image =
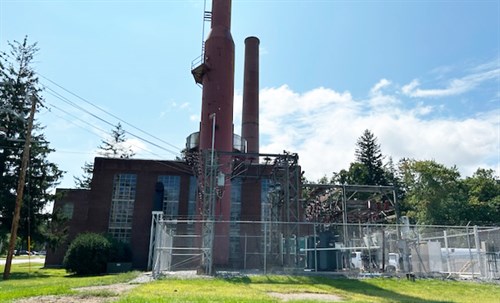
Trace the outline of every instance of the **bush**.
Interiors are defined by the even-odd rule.
[[[132,260],[132,251],[130,246],[128,243],[124,243],[110,237],[108,238],[112,246],[110,250],[109,258],[108,262],[131,262]]]
[[[63,264],[65,269],[69,272],[75,273],[79,275],[85,275],[100,274],[106,272],[106,266],[109,259],[112,248],[112,245],[109,239],[102,235],[93,233],[86,233],[80,235],[73,240],[68,249],[64,258]]]

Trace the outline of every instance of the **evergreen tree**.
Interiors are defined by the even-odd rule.
[[[85,189],[89,189],[91,188],[91,184],[93,173],[93,163],[89,162],[85,162],[83,168],[82,166],[83,173],[84,174],[80,177],[73,176],[74,179],[76,188]]]
[[[135,154],[132,149],[130,145],[127,144],[127,140],[125,136],[125,131],[119,122],[112,131],[110,137],[102,140],[97,153],[102,156],[109,158],[118,158],[127,159],[133,157]],[[76,188],[85,189],[90,189],[93,173],[93,163],[89,162],[85,162],[84,166],[82,168],[83,172],[82,176],[78,177],[74,176],[75,186]]]
[[[365,182],[358,184],[371,185],[387,185],[387,181],[385,175],[383,164],[383,157],[381,151],[380,146],[377,142],[377,138],[369,130],[365,130],[362,136],[357,140],[357,146],[355,151],[356,161],[366,167],[366,180],[361,180]]]
[[[22,42],[15,41],[10,44],[10,53],[0,53],[0,128],[4,132],[0,139],[0,238],[10,231],[15,203],[23,150],[27,127],[26,121],[29,114],[33,98],[38,99],[38,106],[43,106],[38,78],[32,66],[34,57],[38,50],[36,43],[29,44],[26,37]],[[26,241],[28,233],[34,241],[43,241],[44,237],[40,230],[41,226],[46,223],[50,216],[43,213],[43,209],[53,198],[51,190],[58,182],[63,173],[56,165],[48,160],[49,153],[55,151],[49,147],[49,143],[42,132],[43,128],[35,119],[33,131],[27,172],[21,211],[21,219],[19,223],[18,236]]]
[[[105,157],[114,158],[118,158],[127,159],[133,157],[135,154],[132,149],[131,146],[126,143],[125,131],[119,122],[111,132],[111,138],[102,140],[102,144],[98,148],[101,150],[97,153]]]

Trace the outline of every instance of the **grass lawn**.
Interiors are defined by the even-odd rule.
[[[341,297],[343,302],[414,302],[418,303],[439,302],[499,302],[500,286],[492,284],[433,280],[418,280],[414,282],[392,278],[381,278],[357,280],[351,279],[335,279],[320,277],[279,276],[250,276],[250,277],[227,279],[204,279],[188,280],[166,279],[139,286],[117,301],[121,303],[156,302],[280,302],[280,300],[269,296],[270,292],[287,293],[310,293],[333,294]],[[317,302],[314,300],[299,300],[294,302]]]
[[[415,282],[395,278],[355,279],[332,279],[323,277],[303,276],[251,276],[225,279],[220,278],[206,279],[199,278],[187,280],[170,278],[139,285],[135,288],[114,298],[119,303],[160,302],[282,302],[278,298],[271,296],[270,293],[290,294],[302,293],[317,294],[331,294],[342,298],[342,302],[414,302],[419,303],[442,302],[471,302],[478,303],[499,302],[500,292],[500,285],[496,284],[453,281],[429,280],[420,279]],[[115,275],[107,275],[92,277],[71,277],[62,269],[41,269],[42,264],[31,264],[31,272],[28,274],[28,263],[23,264],[14,264],[10,280],[4,281],[0,280],[0,302],[10,302],[17,298],[47,295],[73,295],[77,292],[71,288],[87,286],[113,284],[129,281],[138,275],[137,272]],[[302,299],[292,302],[316,302],[315,299]],[[113,296],[112,294],[96,293],[93,296]],[[3,273],[3,265],[0,269]]]
[[[39,263],[21,263],[19,264],[12,264],[10,279],[3,281],[0,275],[0,302],[10,302],[15,299],[27,297],[46,295],[56,295],[73,294],[76,292],[71,288],[98,285],[103,285],[126,282],[136,277],[140,273],[134,272],[116,275],[107,275],[91,277],[76,277],[68,275],[64,269],[42,269],[43,264]],[[4,266],[0,265],[0,270],[3,275]]]

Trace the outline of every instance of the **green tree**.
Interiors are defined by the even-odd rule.
[[[414,221],[420,224],[455,225],[466,224],[464,219],[467,209],[466,192],[460,179],[460,175],[456,167],[449,168],[434,161],[429,161],[405,160],[400,164],[400,168],[403,178],[403,184],[406,194],[406,198],[403,204],[403,208],[407,210],[406,214]]]
[[[383,163],[384,156],[382,155],[380,146],[377,141],[377,138],[369,130],[365,130],[361,137],[357,140],[355,152],[356,161],[351,163],[348,170],[343,169],[337,173],[334,173],[332,181],[342,184],[373,185],[392,185],[389,180],[395,181],[397,175],[392,171],[393,167],[390,162],[387,170]]]
[[[93,169],[94,167],[92,162],[85,162],[83,167],[82,168],[83,172],[82,176],[78,177],[76,176],[72,177],[74,178],[76,188],[85,189],[89,189],[91,188],[91,184],[93,173]]]
[[[110,138],[102,140],[102,144],[97,148],[101,149],[97,153],[105,157],[114,158],[118,158],[127,159],[133,157],[135,154],[132,149],[130,145],[126,143],[125,131],[119,122],[114,129],[112,129]]]
[[[119,122],[111,132],[111,136],[108,138],[102,140],[97,152],[100,155],[109,158],[120,158],[125,159],[132,158],[135,154],[129,144],[127,144],[127,140],[125,136],[125,131]],[[92,162],[85,162],[83,168],[82,166],[83,173],[81,177],[74,176],[75,186],[76,188],[85,189],[90,189],[92,180],[93,172],[94,167]]]
[[[367,167],[363,164],[358,162],[352,162],[350,165],[348,170],[343,169],[333,176],[333,180],[338,183],[343,184],[349,184],[368,185],[369,183],[368,171]]]
[[[16,196],[16,192],[20,169],[22,153],[27,129],[26,121],[29,114],[32,102],[31,97],[37,98],[39,107],[44,105],[37,76],[32,65],[35,56],[38,50],[36,43],[30,45],[26,37],[22,42],[15,41],[9,44],[10,48],[10,53],[0,53],[0,127],[3,135],[0,139],[0,238],[10,231]],[[35,120],[32,135],[32,139],[21,212],[21,219],[19,223],[18,236],[26,240],[29,234],[34,241],[43,242],[44,237],[40,230],[40,226],[46,223],[49,218],[43,211],[44,207],[53,199],[52,188],[57,185],[63,173],[56,164],[49,161],[48,156],[54,150],[49,147],[49,143],[42,132],[44,128]]]
[[[500,184],[494,175],[494,171],[490,169],[485,169],[479,168],[471,177],[467,177],[463,182],[466,188],[468,195],[468,210],[464,219],[475,225],[494,225],[500,223]]]
[[[45,225],[42,225],[40,229],[43,234],[45,238],[45,243],[48,248],[54,250],[66,242],[67,237],[69,228],[68,223],[69,218],[66,216],[61,208],[57,208],[59,209],[54,209],[50,219]]]
[[[371,185],[386,185],[387,183],[383,166],[383,157],[380,146],[377,141],[377,138],[369,130],[365,130],[361,137],[357,141],[357,146],[355,151],[356,161],[362,164],[366,169],[366,176],[364,182],[358,184]]]

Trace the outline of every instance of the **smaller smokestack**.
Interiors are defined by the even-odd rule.
[[[259,153],[259,46],[260,42],[257,37],[249,37],[245,39],[245,53],[244,76],[243,98],[242,113],[242,136],[247,142],[247,153]]]

